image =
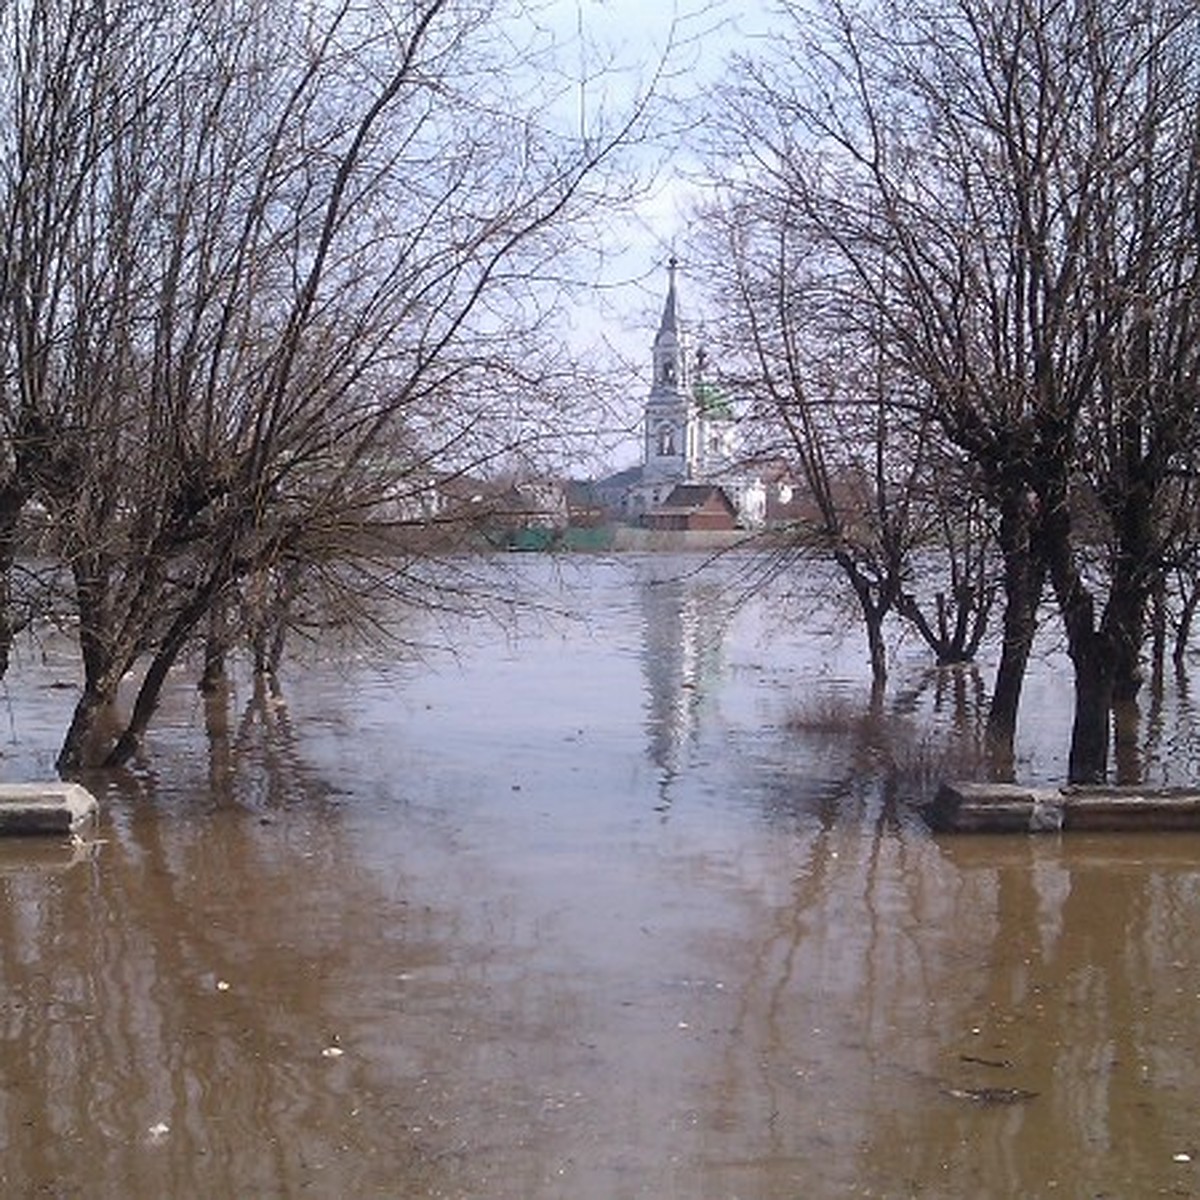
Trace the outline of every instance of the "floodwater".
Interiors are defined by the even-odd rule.
[[[930,676],[915,646],[899,653],[885,706],[895,714],[889,752],[875,722],[856,719],[865,700],[859,645],[821,605],[787,605],[779,591],[734,608],[729,565],[694,574],[699,559],[507,557],[496,585],[524,598],[505,621],[446,614],[411,624],[424,655],[379,656],[320,646],[289,668],[277,699],[238,687],[223,720],[181,675],[144,765],[120,779],[90,781],[104,808],[91,845],[0,844],[0,1195],[70,1197],[482,1197],[491,1198],[1114,1197],[1200,1195],[1200,840],[1190,835],[934,838],[916,813],[942,736],[971,721],[972,678]],[[71,701],[69,661],[48,648],[15,667],[8,682],[4,771],[8,779],[47,773]],[[1055,777],[1065,747],[1066,687],[1052,647],[1030,683],[1031,714],[1021,733],[1021,778]],[[1187,771],[1192,751],[1167,739],[1158,770]],[[886,786],[881,765],[890,754],[901,769]]]

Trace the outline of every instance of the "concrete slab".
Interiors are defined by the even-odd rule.
[[[84,787],[75,783],[44,782],[46,783],[0,784],[0,835],[63,835],[78,832],[95,819],[98,809],[97,801]]]
[[[1070,786],[1059,788],[1029,788],[1011,784],[964,782],[944,782],[924,813],[930,825],[939,832],[1024,832],[1200,830],[1200,788],[1161,788],[1129,786]]]

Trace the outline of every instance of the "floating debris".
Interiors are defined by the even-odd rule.
[[[1014,1065],[1011,1060],[1003,1059],[990,1059],[967,1054],[959,1054],[959,1060],[964,1063],[974,1064],[997,1069],[1006,1069],[1010,1068]]]
[[[323,1049],[321,1053],[323,1057],[333,1059],[342,1057],[345,1054],[342,1048],[334,1044]]]
[[[960,1099],[987,1106],[1006,1105],[1021,1103],[1035,1098],[1039,1093],[1019,1088],[990,1087],[970,1088],[959,1088],[943,1087],[942,1093],[952,1098]]]

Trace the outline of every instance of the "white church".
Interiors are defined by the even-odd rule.
[[[654,526],[678,528],[703,527],[704,522],[721,520],[721,509],[729,523],[752,529],[762,526],[766,511],[766,487],[761,477],[740,467],[738,432],[732,405],[718,387],[705,376],[705,354],[702,348],[693,349],[691,336],[680,315],[677,294],[677,261],[673,256],[668,263],[669,281],[661,321],[653,345],[653,381],[644,405],[642,463],[608,482],[620,487],[619,507],[624,519]]]

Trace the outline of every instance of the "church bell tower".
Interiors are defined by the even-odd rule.
[[[668,262],[669,276],[668,289],[659,328],[653,344],[653,380],[645,408],[644,429],[643,478],[646,483],[683,481],[688,478],[695,451],[692,443],[696,436],[691,410],[690,356],[687,336],[679,320],[676,286],[677,260],[673,255]]]

